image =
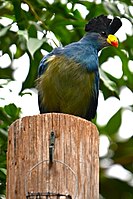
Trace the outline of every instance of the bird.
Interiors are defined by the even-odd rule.
[[[102,15],[92,18],[85,26],[85,34],[79,41],[71,43],[63,47],[57,47],[45,56],[42,59],[39,66],[37,82],[38,98],[39,109],[41,114],[54,112],[59,113],[63,113],[78,116],[87,120],[91,120],[95,118],[96,113],[98,104],[99,86],[99,68],[98,53],[102,48],[110,46],[118,47],[118,39],[114,34],[118,31],[122,24],[121,20],[117,17],[111,19],[106,16],[102,14]]]

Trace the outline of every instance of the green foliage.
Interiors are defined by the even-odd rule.
[[[10,19],[9,25],[5,25],[0,22],[0,47],[2,54],[7,53],[11,60],[11,64],[4,68],[0,66],[0,79],[7,79],[9,82],[15,78],[13,74],[15,69],[12,66],[13,61],[26,53],[28,54],[30,62],[30,66],[28,74],[22,85],[20,95],[23,95],[24,89],[35,87],[35,80],[37,77],[37,71],[39,63],[42,57],[41,48],[50,53],[53,47],[51,43],[57,43],[54,37],[49,39],[49,33],[53,33],[62,46],[78,40],[84,35],[84,27],[90,18],[102,14],[117,16],[128,19],[133,25],[132,14],[130,8],[132,4],[132,0],[114,1],[111,0],[107,1],[102,0],[100,4],[96,1],[68,0],[64,3],[60,0],[56,0],[51,3],[47,0],[42,1],[40,0],[11,0],[13,1],[5,0],[0,0],[0,16],[5,19]],[[105,62],[111,57],[117,55],[121,58],[123,75],[118,79],[107,73],[100,68],[101,79],[100,88],[102,90],[105,100],[112,96],[119,98],[120,91],[122,87],[126,86],[133,92],[133,75],[128,66],[129,60],[133,60],[133,50],[132,46],[133,42],[133,38],[131,35],[127,35],[126,40],[122,41],[118,49],[112,48],[107,48],[102,51],[99,57],[100,65]],[[133,138],[120,142],[118,139],[118,131],[121,125],[123,108],[120,108],[117,113],[113,115],[106,125],[103,127],[97,125],[100,133],[105,135],[109,138],[110,142],[109,150],[107,156],[101,157],[101,161],[108,159],[111,159],[112,165],[119,164],[129,171],[133,172],[132,162],[133,158]],[[6,178],[6,161],[7,139],[8,134],[7,130],[10,124],[15,120],[20,117],[20,108],[17,108],[14,104],[10,104],[4,107],[0,107],[0,193],[1,195],[5,193]],[[107,167],[101,167],[100,174],[100,193],[104,198],[111,199],[119,198],[128,199],[133,198],[132,187],[130,183],[114,178],[109,178],[106,173]],[[83,16],[81,11],[76,7],[77,5],[83,7],[88,12],[85,18]],[[10,48],[14,43],[16,47],[16,51],[14,54]],[[22,8],[23,5],[27,6],[28,11]],[[121,12],[119,5],[123,6],[123,11]],[[42,38],[38,38],[38,34],[42,34]],[[16,30],[12,28],[16,26]]]
[[[20,108],[17,108],[15,104],[10,104],[3,107],[0,107],[0,195],[3,194],[5,194],[6,178],[6,159],[7,143],[8,131],[7,133],[8,128],[14,121],[20,117]]]

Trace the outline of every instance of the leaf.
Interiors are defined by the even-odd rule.
[[[28,50],[30,53],[33,59],[33,57],[34,53],[41,47],[44,41],[43,39],[41,40],[40,40],[36,38],[29,38],[29,40],[27,42],[27,46]]]
[[[28,42],[28,31],[26,30],[19,30],[18,33],[18,35],[23,36]]]
[[[103,93],[106,95],[104,95],[106,99],[109,95],[110,96],[108,93],[108,91],[112,91],[110,93],[117,97],[118,98],[119,98],[118,95],[118,91],[117,86],[115,82],[110,80],[107,75],[107,73],[106,73],[100,68],[99,67],[100,78],[103,84],[104,87],[104,91],[105,90],[107,91]],[[102,85],[102,84],[100,85],[101,87]],[[103,89],[102,90],[103,92]]]
[[[108,178],[107,177],[102,179],[100,178],[101,183],[100,184],[100,192],[102,192],[103,198],[106,199],[132,199],[133,197],[132,190],[133,190],[132,186],[128,183],[118,179]]]
[[[117,7],[117,4],[113,3],[109,2],[111,3],[105,2],[103,3],[105,8],[109,14],[113,14],[112,13],[119,16],[120,14],[120,13]]]
[[[0,79],[12,79],[13,81],[13,71],[14,71],[10,66],[6,68],[0,68]]]
[[[4,36],[10,28],[10,26],[9,26],[2,28],[0,31],[0,37]]]
[[[0,134],[6,137],[8,137],[8,135],[7,131],[3,130],[5,129],[0,128]]]
[[[31,24],[28,29],[28,34],[30,38],[37,38],[37,26],[36,28],[35,24]]]
[[[104,130],[106,133],[106,134],[111,136],[112,135],[116,134],[117,133],[119,128],[121,124],[122,116],[121,117],[122,113],[122,109],[119,109],[117,113],[114,115],[113,116],[109,121],[105,127]]]
[[[101,52],[99,57],[99,61],[100,65],[104,62],[105,62],[109,59],[107,58],[114,57],[116,54],[117,56],[117,49],[109,47],[110,48],[104,48]]]
[[[4,122],[1,122],[1,126],[5,128],[6,127],[9,125],[10,125],[10,119],[8,115],[6,113],[3,107],[0,107],[0,120]],[[3,123],[4,123],[4,124],[3,125]]]
[[[21,92],[20,95],[21,97],[25,95],[27,95],[27,94],[32,96],[32,93],[30,92]]]
[[[7,172],[8,171],[4,168],[0,168],[0,170],[5,176]]]
[[[115,148],[115,152],[115,153],[112,159],[113,159],[114,163],[116,164],[120,164],[125,168],[132,172],[133,172],[133,168],[132,164],[133,160],[133,137],[131,137],[131,138],[125,141],[125,140],[117,142],[117,143],[114,144],[118,146],[116,147],[115,147],[114,146],[113,143],[110,147],[110,149],[114,151],[114,148]],[[126,134],[126,131],[125,132]]]
[[[5,112],[11,117],[12,117],[13,121],[14,120],[19,118],[20,111],[20,108],[17,108],[15,104],[11,103],[13,104],[6,105],[4,108]]]
[[[38,51],[35,53],[34,60],[32,59],[30,59],[30,67],[28,75],[26,79],[23,83],[21,93],[24,89],[29,88],[35,87],[35,79],[37,79],[37,74],[39,63],[42,58],[42,55],[40,51]]]

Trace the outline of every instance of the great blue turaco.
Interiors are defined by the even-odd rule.
[[[64,47],[58,47],[48,54],[44,56],[40,63],[39,68],[37,84],[38,94],[38,98],[40,113],[56,112],[61,113],[71,114],[77,116],[90,120],[95,117],[98,103],[99,87],[99,68],[98,53],[102,48],[110,46],[118,47],[118,39],[114,35],[122,25],[121,21],[117,16],[110,20],[107,16],[101,15],[92,19],[85,25],[85,29],[86,33],[78,42],[71,43]]]

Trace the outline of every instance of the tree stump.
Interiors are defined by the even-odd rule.
[[[99,150],[98,152],[99,144],[98,131],[94,124],[82,118],[70,115],[58,113],[50,113],[32,116],[29,116],[19,119],[12,124],[9,129],[8,147],[7,158],[7,188],[6,199],[14,199],[39,198],[39,195],[34,194],[40,194],[40,198],[58,198],[62,199],[68,196],[73,199],[99,199]],[[52,131],[55,136],[55,142],[50,137]],[[50,151],[52,149],[52,163],[50,160]],[[53,196],[49,197],[52,192]],[[48,195],[46,197],[42,194]],[[52,145],[49,144],[53,141]],[[62,196],[58,195],[62,193]]]

